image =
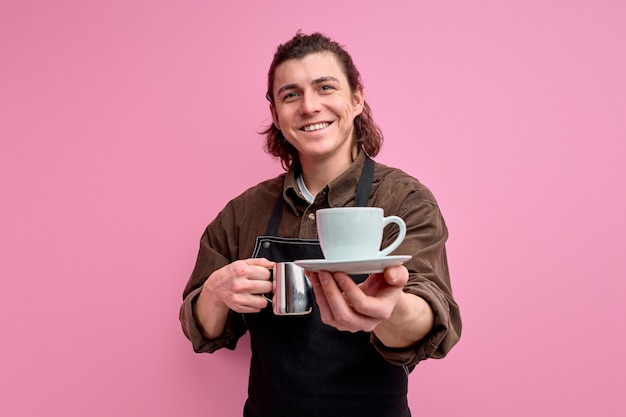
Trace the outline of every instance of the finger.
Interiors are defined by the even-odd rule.
[[[390,285],[395,286],[404,286],[408,281],[408,271],[404,265],[395,266],[386,268],[383,274],[386,282]]]
[[[344,294],[347,302],[352,308],[363,320],[367,320],[369,324],[376,323],[389,317],[397,299],[397,294],[402,292],[402,285],[396,286],[389,285],[382,276],[383,274],[371,274],[364,283],[357,285],[335,274],[340,287],[344,289]]]
[[[258,295],[260,296],[254,296],[248,299],[244,304],[240,304],[238,308],[232,308],[239,313],[257,313],[265,308],[269,302],[265,297]]]
[[[342,272],[337,272],[331,275],[339,291],[346,293],[353,292],[361,292],[354,280],[348,275]]]
[[[317,304],[322,322],[329,324],[331,324],[332,317],[332,313],[329,306],[328,301],[325,294],[320,281],[319,274],[316,272],[311,272],[306,274],[309,278],[314,293],[316,304]]]
[[[242,295],[233,296],[226,304],[233,310],[239,313],[256,313],[265,308],[268,304],[268,300],[259,294],[240,294]]]
[[[250,258],[245,260],[245,262],[249,265],[259,266],[267,269],[268,268],[273,268],[275,264],[276,263],[268,260],[269,259],[263,258]]]
[[[337,301],[331,302],[333,301],[329,298],[329,294],[337,293],[341,294],[337,289],[333,281],[332,275],[328,272],[321,272],[314,277],[315,285],[312,290],[315,294],[315,300],[319,309],[321,321],[340,330],[351,330],[345,324],[347,320],[346,315],[347,308],[344,310],[337,306]],[[344,297],[339,294],[340,299]],[[333,286],[335,287],[333,291]]]
[[[346,300],[344,293],[337,281],[338,280],[342,281],[342,285],[351,290],[349,283],[346,282],[346,279],[352,282],[353,285],[356,286],[348,275],[341,273],[332,274],[324,271],[319,274],[320,282],[320,287],[322,290],[331,316],[336,320],[344,324],[351,320],[354,316],[354,312]]]
[[[342,294],[346,302],[354,311],[360,315],[369,317],[373,316],[377,316],[380,308],[380,302],[376,297],[370,296],[363,291],[361,287],[354,282],[348,275],[341,273],[336,273],[334,277],[338,286],[342,290]],[[367,280],[373,280],[377,278],[370,276]]]
[[[270,281],[271,277],[271,273],[269,268],[261,265],[250,265],[250,272],[248,278],[252,280],[257,280]]]
[[[340,330],[353,332],[358,331],[371,331],[381,322],[377,318],[368,316],[363,314],[352,306],[351,302],[346,293],[342,291],[342,287],[346,289],[351,294],[360,294],[361,297],[366,297],[354,282],[351,277],[343,273],[336,273],[332,274],[325,272],[319,274],[319,277],[314,277],[316,292],[316,300],[320,309],[320,315],[323,322]]]
[[[323,271],[318,274],[319,277],[320,287],[324,293],[325,297],[330,300],[335,299],[343,299],[342,291],[338,285],[333,274],[327,271]]]

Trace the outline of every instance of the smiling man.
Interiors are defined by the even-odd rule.
[[[356,156],[357,150],[354,141],[354,120],[363,110],[363,88],[359,86],[352,90],[335,55],[330,52],[316,52],[299,59],[293,59],[282,63],[275,69],[273,93],[274,99],[270,108],[275,126],[280,130],[285,138],[297,151],[302,170],[304,182],[309,190],[314,195],[333,179],[350,166]]]
[[[249,330],[252,352],[248,396],[243,413],[244,417],[276,416],[410,416],[407,399],[408,375],[422,359],[444,357],[460,338],[461,322],[458,306],[452,295],[445,248],[448,231],[434,196],[424,185],[404,172],[372,161],[382,145],[382,134],[372,118],[358,70],[343,46],[320,34],[299,34],[278,48],[268,74],[268,97],[273,123],[266,131],[266,151],[281,160],[286,172],[249,189],[228,203],[202,234],[196,265],[185,289],[180,314],[183,330],[197,352],[212,352],[223,347],[234,349],[240,337]],[[386,214],[403,217],[408,233],[396,252],[413,256],[405,265],[389,267],[382,272],[352,277],[342,272],[309,273],[316,302],[311,314],[294,317],[276,316],[262,294],[272,292],[269,269],[277,262],[323,257],[317,239],[315,212],[324,207],[381,206]],[[394,237],[385,233],[384,246]]]

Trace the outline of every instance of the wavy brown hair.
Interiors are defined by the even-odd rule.
[[[278,66],[289,59],[300,59],[312,53],[330,52],[335,55],[347,79],[352,92],[363,86],[359,72],[351,57],[341,45],[320,33],[315,33],[308,35],[298,32],[291,40],[278,46],[268,73],[268,85],[266,97],[272,107],[274,104],[273,90],[275,70]],[[383,134],[378,125],[374,122],[370,106],[365,100],[363,110],[354,120],[354,132],[357,144],[370,156],[376,156],[380,150],[383,140]],[[273,123],[260,133],[266,135],[265,149],[267,153],[281,160],[282,165],[287,171],[298,159],[297,149],[287,141],[280,130]]]

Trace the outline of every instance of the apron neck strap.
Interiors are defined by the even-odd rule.
[[[374,163],[372,159],[366,154],[363,168],[357,186],[355,200],[355,207],[366,207],[369,199],[374,175]]]

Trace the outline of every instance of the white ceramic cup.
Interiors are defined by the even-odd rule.
[[[386,256],[399,246],[406,236],[406,226],[403,220],[397,216],[384,217],[384,212],[382,208],[372,207],[341,207],[316,210],[316,219],[318,236],[323,254],[327,260],[346,261],[373,259]],[[384,228],[394,222],[399,228],[399,233],[395,240],[384,249],[380,249]]]

